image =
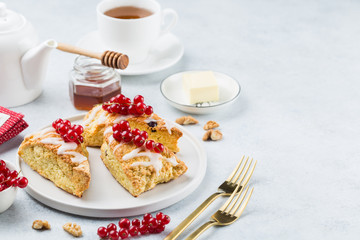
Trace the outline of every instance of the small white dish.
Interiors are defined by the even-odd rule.
[[[219,101],[215,102],[208,102],[201,104],[190,104],[187,100],[184,92],[182,89],[182,75],[185,73],[198,72],[196,71],[188,71],[186,72],[180,72],[172,75],[163,80],[160,86],[160,90],[163,95],[170,105],[180,110],[188,113],[197,114],[207,114],[216,112],[224,109],[231,105],[238,97],[240,93],[241,89],[240,85],[236,80],[229,76],[223,73],[217,72],[213,72],[215,77],[218,81],[219,87]]]
[[[180,41],[175,35],[171,33],[167,33],[162,36],[157,40],[145,61],[140,63],[132,64],[130,59],[128,67],[124,70],[119,70],[120,75],[140,75],[152,73],[161,71],[170,67],[177,63],[183,55],[184,51],[184,46]],[[112,49],[107,49],[101,41],[98,31],[94,31],[89,33],[80,39],[77,44],[79,47],[95,51],[101,51],[99,52]]]
[[[18,187],[10,187],[0,192],[0,213],[1,213],[7,210],[13,203],[15,199]],[[15,170],[19,171],[18,170],[15,166],[15,165],[10,162],[4,160],[6,164],[6,165],[11,171]]]
[[[103,163],[100,157],[100,148],[92,147],[88,147],[91,176],[91,180],[90,185],[81,198],[76,197],[55,186],[52,182],[44,178],[32,169],[18,156],[17,163],[23,174],[29,181],[28,185],[25,189],[31,196],[44,204],[56,209],[73,214],[84,216],[97,217],[116,217],[140,215],[149,212],[153,212],[167,207],[183,199],[193,192],[201,183],[205,175],[207,162],[206,153],[200,141],[187,130],[177,124],[168,122],[181,130],[183,134],[178,143],[180,150],[177,155],[188,167],[187,173],[167,183],[161,184],[135,198],[120,185],[111,174]],[[73,123],[78,124],[82,123],[83,115],[79,115],[67,119]]]

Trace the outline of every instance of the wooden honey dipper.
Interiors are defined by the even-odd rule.
[[[113,68],[120,69],[124,69],[128,66],[129,62],[129,59],[127,55],[113,51],[106,51],[102,53],[94,52],[77,47],[67,44],[61,43],[57,43],[57,47],[56,48],[62,51],[81,55],[93,58],[99,59],[103,65]]]

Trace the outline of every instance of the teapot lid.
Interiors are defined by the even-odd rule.
[[[0,34],[12,31],[15,31],[19,29],[24,25],[26,21],[24,17],[21,15],[12,11],[7,9],[6,4],[2,2],[0,2]]]

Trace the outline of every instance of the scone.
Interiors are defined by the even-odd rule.
[[[78,197],[81,197],[86,189],[88,189],[91,177],[90,172],[88,158],[88,153],[84,145],[85,144],[77,144],[74,142],[65,142],[52,126],[41,131],[28,136],[23,141],[19,148],[18,154],[32,169],[36,171],[42,176],[50,180],[58,187]]]
[[[172,124],[156,115],[156,114],[136,116],[130,115],[122,115],[115,113],[109,113],[102,109],[101,105],[96,105],[93,109],[89,111],[85,117],[83,122],[84,130],[84,141],[87,146],[100,146],[103,142],[104,129],[109,126],[111,126],[116,123],[118,123],[122,120],[127,120],[130,124],[131,128],[138,128],[139,130],[148,132],[149,138],[157,142],[160,142],[170,150],[174,152],[179,152],[179,148],[177,145],[178,139],[183,135],[181,131],[176,127]]]
[[[186,165],[178,159],[176,155],[165,147],[165,150],[161,153],[157,153],[146,149],[144,146],[138,147],[132,142],[126,143],[116,141],[113,136],[112,126],[105,129],[104,142],[101,147],[101,157],[104,163],[116,180],[128,191],[135,197],[139,196],[140,194],[153,188],[158,184],[167,182],[178,177],[187,171]]]

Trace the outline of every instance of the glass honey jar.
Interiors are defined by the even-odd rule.
[[[75,59],[73,68],[70,73],[69,92],[71,100],[75,108],[79,110],[90,110],[94,105],[108,101],[113,97],[121,93],[121,78],[119,74],[115,69],[103,66],[99,60],[82,56],[79,56]]]

